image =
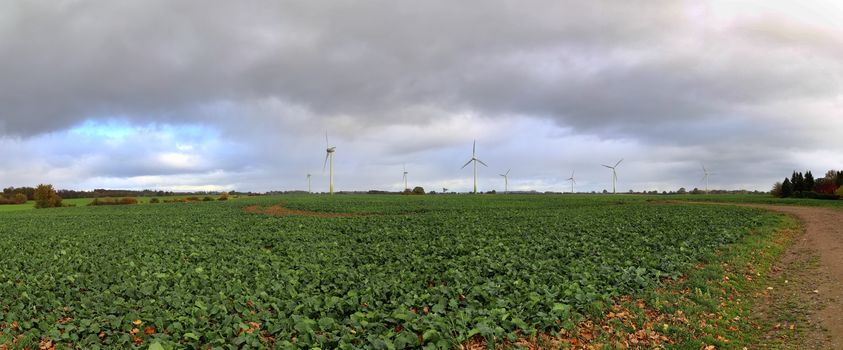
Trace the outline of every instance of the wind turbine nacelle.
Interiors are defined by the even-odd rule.
[[[328,147],[326,151],[329,153],[331,153],[335,152],[336,148],[337,147],[330,147],[329,149]]]

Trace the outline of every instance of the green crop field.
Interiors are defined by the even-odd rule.
[[[645,293],[682,274],[757,228],[776,225],[781,217],[758,210],[734,207],[647,202],[645,197],[605,196],[363,196],[260,196],[236,201],[102,207],[82,207],[0,212],[0,342],[37,348],[39,339],[50,338],[62,346],[88,349],[163,346],[167,348],[238,348],[242,346],[292,348],[453,348],[476,336],[499,340],[573,327],[588,315],[599,315],[615,297]]]

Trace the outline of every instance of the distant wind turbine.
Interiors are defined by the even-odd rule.
[[[571,192],[573,195],[574,191],[574,186],[576,183],[574,176],[574,171],[572,171],[572,174],[570,178],[566,179],[566,181],[570,181],[571,183]]]
[[[704,165],[705,164],[701,164],[703,171],[704,175],[702,179],[701,179],[705,184],[705,191],[707,195],[709,192],[709,184],[708,180],[710,175],[715,175],[715,173],[712,173],[708,171]]]
[[[616,193],[616,188],[617,174],[616,169],[623,160],[624,159],[620,159],[614,166],[605,165],[601,165],[607,168],[612,169],[613,175],[613,194]]]
[[[484,166],[488,167],[486,164],[476,157],[476,140],[475,140],[473,145],[472,158],[460,169],[463,169],[468,165],[473,162],[474,162],[474,182],[473,193],[476,194],[477,192],[477,164],[478,162]]]
[[[329,178],[329,194],[334,194],[333,171],[333,158],[336,147],[331,147],[328,138],[328,134],[326,130],[325,138],[326,136],[326,155],[325,162],[323,166],[323,172],[325,171],[325,167],[330,163]]]
[[[442,189],[443,193],[445,193],[449,190],[448,189],[443,187]]]
[[[311,179],[312,175],[309,173],[307,174],[308,188],[308,193],[312,193],[311,188]]]
[[[405,164],[402,165],[403,171],[403,181],[405,186],[405,190],[406,192],[409,188],[408,187],[408,171],[407,173]]]
[[[505,192],[503,193],[508,193],[508,175],[511,169],[509,169],[506,173],[502,174],[498,174],[503,177],[504,177],[505,183]]]

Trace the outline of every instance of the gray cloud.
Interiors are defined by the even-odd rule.
[[[125,120],[134,125],[204,125],[217,131],[223,146],[197,151],[190,167],[173,167],[161,161],[162,154],[173,153],[173,143],[101,149],[98,144],[81,143],[62,152],[40,150],[46,168],[86,155],[86,169],[76,177],[122,178],[227,172],[253,177],[257,187],[275,186],[272,173],[291,177],[319,157],[326,128],[351,151],[383,160],[374,164],[396,163],[409,156],[436,162],[457,154],[469,138],[478,137],[525,152],[581,136],[590,138],[579,147],[613,149],[612,142],[638,145],[640,152],[664,154],[668,159],[640,157],[677,173],[696,171],[698,161],[715,162],[729,170],[748,163],[762,164],[771,173],[802,164],[797,155],[823,150],[841,151],[828,137],[838,127],[843,70],[841,30],[788,17],[788,13],[719,19],[709,5],[668,1],[527,1],[332,2],[256,1],[247,4],[224,1],[7,1],[0,10],[0,133],[22,142],[69,129],[89,120]],[[446,167],[429,167],[425,176],[441,183],[457,177]],[[499,147],[491,155],[514,160],[529,158]],[[539,182],[540,159],[534,159],[532,184],[556,186]],[[574,165],[586,163],[574,156],[559,156],[556,160]],[[362,174],[348,183],[363,186],[370,175]],[[524,128],[524,124],[548,129],[548,134]],[[126,159],[122,167],[111,166],[112,159]],[[364,169],[372,162],[345,164]],[[786,160],[771,158],[786,153]],[[837,159],[822,163],[832,167]]]
[[[184,109],[199,104],[234,99],[276,97],[302,105],[320,114],[382,114],[414,104],[441,104],[452,106],[464,103],[461,96],[474,78],[485,79],[501,66],[488,66],[480,72],[470,65],[519,52],[565,47],[579,50],[625,42],[631,44],[660,33],[660,27],[671,24],[676,7],[668,2],[647,3],[638,16],[624,20],[625,14],[646,4],[632,2],[621,6],[590,2],[563,5],[550,2],[517,5],[506,1],[475,3],[430,2],[407,4],[384,2],[332,4],[289,2],[262,2],[250,8],[228,2],[192,2],[134,1],[118,3],[32,1],[7,4],[7,25],[0,37],[2,73],[8,83],[2,86],[6,131],[25,135],[62,128],[84,118],[117,114],[167,120],[184,118]]]

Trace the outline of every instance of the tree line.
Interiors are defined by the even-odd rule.
[[[776,197],[783,198],[807,198],[830,199],[839,199],[843,194],[843,171],[833,170],[829,170],[824,177],[819,178],[815,178],[810,170],[804,173],[795,171],[781,182],[776,182],[771,190],[771,194]]]
[[[195,196],[218,195],[218,192],[207,192],[203,191],[191,192],[179,192],[165,191],[143,190],[139,191],[133,190],[120,190],[96,189],[89,191],[60,189],[55,192],[64,199],[91,198],[118,197],[158,197],[181,196]],[[6,187],[0,196],[12,198],[17,194],[21,194],[27,197],[27,200],[35,200],[36,187]],[[235,195],[248,194],[233,191],[228,194]]]
[[[131,198],[136,204],[137,200],[132,197],[148,197],[197,196],[179,199],[179,201],[198,201],[199,196],[203,196],[207,199],[214,199],[209,195],[220,195],[219,200],[227,200],[230,195],[252,195],[252,192],[207,192],[203,191],[195,192],[179,192],[144,190],[140,191],[96,189],[92,191],[60,190],[55,190],[51,184],[42,184],[36,187],[6,187],[0,194],[0,205],[23,204],[34,200],[36,208],[43,208],[62,207],[62,199],[95,198],[94,205],[119,204],[133,204],[131,203],[124,203],[126,198]],[[123,200],[111,202],[105,198],[115,198],[122,196]],[[156,197],[154,202],[160,201]]]
[[[24,204],[28,201],[31,200],[35,201],[35,208],[50,208],[63,206],[62,199],[54,189],[52,185],[42,184],[35,188],[30,187],[16,188],[12,187],[6,188],[0,194],[0,205],[7,204]]]

